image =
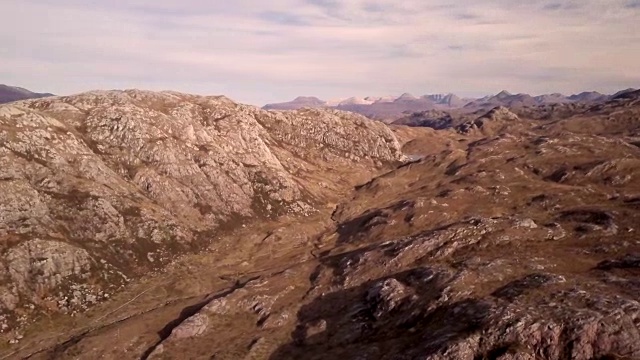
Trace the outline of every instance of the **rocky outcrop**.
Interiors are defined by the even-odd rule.
[[[315,209],[363,176],[367,177],[404,158],[394,135],[386,126],[356,115],[333,110],[307,110],[285,113],[269,112],[235,103],[223,97],[203,97],[177,93],[129,90],[100,92],[19,102],[0,107],[0,239],[3,289],[0,312],[8,314],[19,304],[30,304],[40,309],[50,302],[54,310],[73,295],[72,287],[91,282],[96,291],[113,291],[130,278],[161,267],[180,254],[203,248],[214,242],[216,233],[262,219],[274,219],[283,215],[303,216],[314,213]],[[354,169],[353,176],[346,174],[344,168]]]
[[[457,132],[464,134],[480,134],[489,135],[494,134],[503,130],[504,126],[519,120],[518,116],[505,107],[499,106],[494,108],[482,116],[474,120],[465,122],[455,127]]]

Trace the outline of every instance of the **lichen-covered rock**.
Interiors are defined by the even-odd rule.
[[[10,249],[5,256],[9,277],[20,289],[33,288],[53,288],[60,284],[64,279],[72,276],[83,277],[87,275],[91,269],[93,260],[86,250],[60,241],[49,241],[37,239],[33,239],[22,243]]]
[[[189,318],[183,322],[171,332],[171,338],[178,340],[180,339],[194,337],[199,335],[205,332],[208,326],[209,320],[206,314],[201,313],[197,313]]]

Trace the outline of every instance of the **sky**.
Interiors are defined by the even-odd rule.
[[[224,95],[241,102],[257,105],[290,100],[297,96],[316,96],[322,99],[409,94],[416,95],[453,92],[462,96],[481,96],[507,90],[513,93],[524,92],[535,95],[554,92],[570,94],[590,90],[612,93],[621,89],[640,86],[640,0],[457,0],[269,0],[2,0],[0,22],[0,83],[24,87],[34,91],[70,94],[96,89],[127,89],[172,90],[207,95]]]

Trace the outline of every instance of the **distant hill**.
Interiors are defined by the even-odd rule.
[[[41,98],[50,96],[54,96],[54,94],[48,93],[36,93],[23,88],[0,84],[0,103],[6,103],[21,100],[36,98]]]
[[[514,107],[525,106],[532,106],[538,104],[535,98],[528,94],[512,94],[504,90],[495,95],[479,99],[466,104],[465,108],[490,108],[498,106]]]
[[[381,97],[377,97],[371,96],[363,98],[355,97],[325,101],[315,97],[298,97],[293,100],[288,102],[268,104],[262,108],[266,110],[294,110],[304,108],[319,108],[328,107],[358,113],[373,119],[390,122],[412,113],[437,109],[442,110],[447,110],[453,108],[458,108],[464,106],[469,100],[464,100],[453,94],[442,94],[424,95],[419,97],[408,93],[404,93],[398,97],[387,96]]]
[[[294,110],[304,108],[317,108],[326,107],[326,102],[315,97],[300,96],[289,102],[269,104],[265,105],[262,109],[269,110]]]
[[[449,128],[454,126],[454,120],[451,113],[440,110],[429,110],[421,112],[417,112],[394,121],[392,124],[397,125],[402,125],[416,127],[427,127],[439,130]]]
[[[629,89],[622,90],[616,93],[611,96],[612,99],[627,98],[637,98],[640,93],[640,89],[639,89],[627,88]]]
[[[551,104],[555,103],[557,104],[564,103],[568,103],[572,101],[567,97],[559,93],[554,93],[552,94],[547,94],[541,95],[534,97],[535,101],[539,104]]]
[[[572,101],[585,102],[591,102],[602,101],[606,100],[609,96],[606,95],[595,91],[585,91],[587,92],[583,92],[569,96],[568,99]]]
[[[463,106],[469,102],[469,101],[462,99],[456,95],[451,93],[447,94],[440,94],[426,95],[422,97],[433,101],[438,104],[453,108],[458,108]]]

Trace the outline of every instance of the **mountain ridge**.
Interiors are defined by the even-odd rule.
[[[397,97],[380,97],[368,96],[363,98],[355,97],[325,101],[314,97],[312,102],[308,97],[301,98],[299,97],[290,102],[267,104],[262,109],[272,109],[289,110],[307,107],[314,108],[322,108],[326,107],[355,112],[366,116],[370,118],[387,122],[392,122],[401,118],[407,114],[432,110],[442,110],[463,109],[474,111],[481,109],[488,110],[496,106],[515,107],[529,107],[533,106],[572,103],[595,103],[605,101],[625,92],[635,90],[630,88],[623,90],[611,95],[607,95],[592,91],[588,91],[568,96],[558,93],[552,93],[533,96],[525,93],[512,94],[505,89],[494,95],[489,95],[479,98],[461,98],[452,93],[442,94],[428,94],[417,97],[409,93],[405,93]]]

